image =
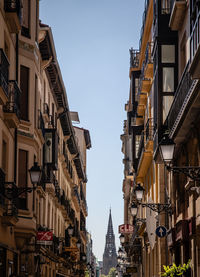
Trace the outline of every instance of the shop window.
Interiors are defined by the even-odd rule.
[[[28,152],[20,149],[19,151],[18,160],[18,187],[24,188],[27,187],[27,177],[28,167]],[[27,194],[26,192],[22,194],[21,194],[19,198],[18,199],[18,208],[21,209],[27,209]]]
[[[161,48],[161,62],[164,63],[175,63],[175,45],[162,45]]]
[[[21,65],[20,70],[20,86],[21,90],[20,105],[20,109],[21,119],[24,120],[28,121],[28,111],[29,113],[28,105],[29,107],[28,103],[29,97],[28,98],[29,92],[29,68]]]
[[[162,108],[163,112],[163,123],[164,123],[166,119],[170,109],[173,102],[174,97],[172,96],[163,96],[163,110]]]
[[[22,3],[22,25],[21,34],[26,37],[30,38],[30,13],[31,15],[30,10],[30,0],[23,0]]]
[[[163,67],[163,92],[174,92],[174,68],[172,67]]]

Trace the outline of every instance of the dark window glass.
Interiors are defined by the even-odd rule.
[[[30,0],[23,0],[22,3],[22,25],[21,34],[26,37],[30,38]]]
[[[18,160],[18,186],[19,188],[23,188],[27,187],[27,173],[28,167],[27,169],[28,163],[28,152],[20,149],[19,151]],[[18,199],[18,208],[21,209],[27,209],[27,193],[22,193]]]
[[[28,103],[29,85],[29,68],[26,67],[21,65],[20,70],[20,86],[21,90],[20,105],[20,109],[21,119],[26,120],[28,120]]]

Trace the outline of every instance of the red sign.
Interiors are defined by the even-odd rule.
[[[52,244],[53,238],[53,233],[50,231],[46,232],[42,231],[38,231],[40,232],[37,232],[37,244],[48,244],[48,245]]]
[[[123,225],[119,225],[119,233],[122,233],[129,234],[133,233],[134,229],[134,226],[129,224],[121,224]]]

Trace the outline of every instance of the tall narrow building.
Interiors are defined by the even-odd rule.
[[[110,268],[115,267],[116,267],[117,263],[117,258],[115,242],[115,236],[113,230],[112,218],[111,213],[111,208],[110,210],[109,219],[108,224],[105,247],[103,257],[103,266],[102,273],[106,275],[108,275]]]

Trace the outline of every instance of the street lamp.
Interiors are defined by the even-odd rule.
[[[37,162],[34,162],[34,164],[29,170],[29,171],[31,182],[34,185],[32,186],[39,184],[41,179],[42,173],[42,171],[40,167],[39,167]]]
[[[68,228],[67,229],[69,237],[70,236],[74,235],[73,234],[74,229],[71,224],[70,224]]]
[[[141,205],[143,207],[147,207],[154,211],[159,213],[163,211],[170,212],[170,213],[172,212],[171,207],[171,203],[147,203],[141,202],[141,201],[143,197],[144,189],[139,183],[135,189],[136,197],[138,201],[132,203],[132,207],[133,205],[135,210],[133,212],[136,216],[137,212],[136,209],[138,209],[138,205]]]
[[[163,160],[166,164],[170,164],[173,158],[175,148],[175,144],[168,136],[164,136],[164,137],[161,141],[161,142],[159,146],[160,153]]]
[[[133,217],[137,215],[137,210],[138,212],[137,205],[133,202],[131,206],[131,214]]]
[[[159,148],[163,162],[167,165],[167,169],[176,173],[182,173],[190,178],[194,181],[200,181],[200,167],[198,166],[185,166],[181,167],[173,166],[170,165],[173,159],[174,149],[175,151],[175,145],[173,141],[167,137],[165,136],[161,141],[159,145]]]
[[[124,234],[121,234],[119,237],[121,245],[122,244],[125,242],[125,238]]]
[[[140,183],[136,186],[135,191],[136,197],[138,201],[141,201],[143,197],[144,189],[141,185]]]

